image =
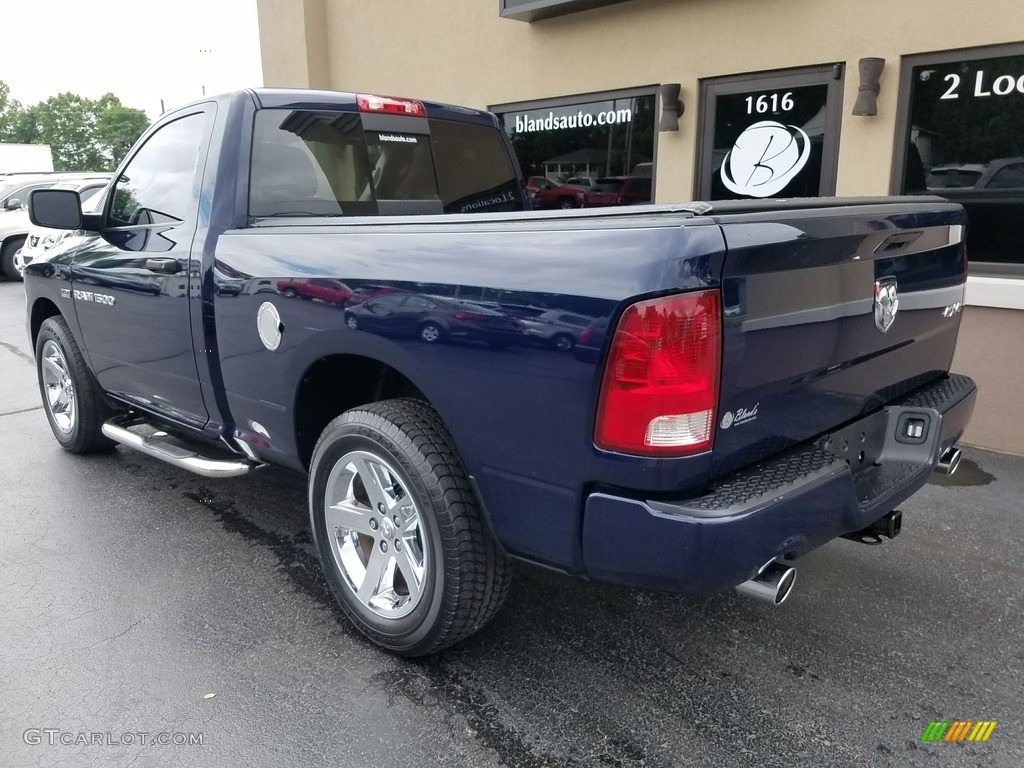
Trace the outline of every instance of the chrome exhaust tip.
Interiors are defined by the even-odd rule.
[[[736,591],[745,596],[767,602],[777,606],[782,604],[788,597],[795,583],[796,575],[796,569],[773,560],[764,566],[755,577],[736,586]]]
[[[955,446],[951,446],[941,455],[934,471],[947,475],[951,475],[958,469],[961,459],[961,450]]]

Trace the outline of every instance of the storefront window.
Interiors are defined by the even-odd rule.
[[[1024,47],[907,57],[902,74],[900,137],[897,150],[898,194],[938,194],[964,205],[968,215],[967,249],[974,269],[982,263],[982,270],[1020,272],[1024,261],[1024,125]]]
[[[771,72],[702,80],[701,99],[702,114],[697,197],[708,200],[747,198],[808,197],[834,194],[841,94],[841,81],[834,66],[824,66],[793,71]]]
[[[609,94],[606,98],[572,103],[562,100],[492,108],[502,119],[524,174],[543,187],[543,178],[558,186],[570,183],[580,194],[572,199],[577,206],[583,204],[583,196],[601,179],[612,177],[652,177],[654,152],[656,101],[653,93]],[[534,201],[538,207],[555,207],[557,196],[550,194]]]

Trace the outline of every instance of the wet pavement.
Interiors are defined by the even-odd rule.
[[[798,561],[798,580],[792,599],[777,611],[730,594],[709,597],[671,596],[588,583],[521,565],[507,603],[493,623],[466,643],[426,661],[404,661],[375,650],[346,624],[329,595],[313,554],[301,477],[275,470],[228,481],[206,481],[125,449],[89,459],[64,454],[51,437],[41,410],[23,320],[22,286],[0,281],[0,640],[0,766],[589,766],[1024,766],[1024,524],[1024,459],[968,449],[959,474],[930,484],[904,506],[904,534],[880,547],[837,541]],[[921,734],[932,720],[996,720],[998,724],[987,743],[921,743]]]

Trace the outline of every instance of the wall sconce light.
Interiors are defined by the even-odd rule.
[[[681,85],[677,84],[664,84],[660,86],[660,93],[662,104],[662,111],[659,123],[659,132],[678,131],[679,125],[679,118],[686,108],[680,99]]]
[[[885,58],[868,57],[859,59],[859,75],[860,79],[858,93],[852,112],[853,116],[870,116],[877,115],[877,97],[880,91],[879,78],[885,64]]]

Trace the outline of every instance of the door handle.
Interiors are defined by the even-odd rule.
[[[170,258],[148,258],[145,263],[145,268],[150,271],[155,272],[171,274],[176,274],[178,271],[178,263],[176,259]]]

